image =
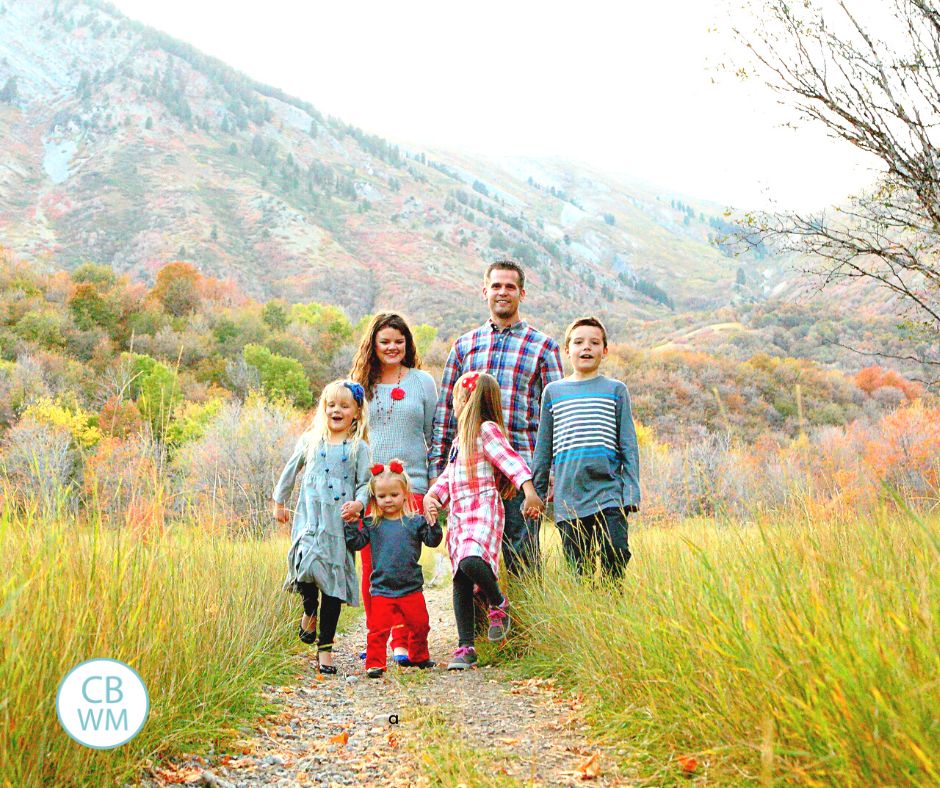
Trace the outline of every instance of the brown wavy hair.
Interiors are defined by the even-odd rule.
[[[367,399],[371,400],[374,394],[374,388],[381,371],[381,363],[375,350],[376,339],[378,332],[386,328],[397,329],[405,338],[405,351],[402,364],[409,368],[420,368],[421,363],[412,332],[406,320],[397,313],[378,313],[373,318],[361,340],[352,364],[350,378],[362,385],[365,390]]]

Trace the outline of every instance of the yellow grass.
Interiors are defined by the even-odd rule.
[[[50,522],[8,510],[0,512],[0,551],[4,566],[0,579],[0,785],[106,785],[132,778],[142,763],[186,750],[203,751],[209,744],[240,735],[236,726],[249,723],[261,712],[261,684],[287,682],[296,671],[298,598],[281,590],[287,546],[284,540],[242,543],[196,529],[176,529],[153,539],[120,531],[81,526],[66,518]],[[144,677],[151,699],[150,717],[139,736],[111,752],[90,750],[69,739],[57,720],[55,700],[58,683],[73,666],[92,657],[109,657],[127,662]]]
[[[717,784],[929,785],[940,781],[940,520],[882,513],[868,518],[843,522],[788,521],[748,527],[697,523],[669,528],[638,529],[630,535],[634,558],[620,588],[577,581],[555,559],[542,580],[514,590],[523,651],[522,671],[558,676],[586,696],[597,732],[625,752],[620,770],[645,785],[686,782],[678,758],[694,756],[697,775]]]

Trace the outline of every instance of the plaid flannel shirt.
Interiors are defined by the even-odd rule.
[[[431,450],[429,454],[429,475],[434,478],[443,472],[448,454],[456,432],[456,421],[453,411],[452,398],[454,385],[461,375],[470,371],[487,372],[496,378],[501,388],[503,413],[510,443],[527,463],[531,464],[537,437],[542,391],[547,384],[564,377],[558,343],[522,320],[503,330],[490,321],[478,328],[459,337],[452,347],[445,366],[438,403],[434,418]]]
[[[461,559],[471,555],[482,556],[497,574],[504,523],[503,507],[496,483],[495,473],[496,469],[513,482],[517,489],[532,478],[532,473],[525,461],[513,448],[495,423],[487,421],[482,424],[474,453],[471,457],[473,468],[473,479],[468,476],[466,465],[455,444],[451,450],[449,463],[428,492],[449,508],[447,546],[454,573]]]

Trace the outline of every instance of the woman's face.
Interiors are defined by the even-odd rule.
[[[377,332],[375,340],[375,351],[381,363],[385,366],[394,366],[402,363],[406,352],[406,339],[403,333],[396,328],[386,327]]]

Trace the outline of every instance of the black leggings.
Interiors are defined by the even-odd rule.
[[[333,643],[339,618],[342,603],[340,599],[324,594],[321,602],[319,588],[313,583],[297,582],[297,588],[302,596],[305,615],[317,617],[319,604],[319,616],[317,621],[319,633],[318,642],[318,651],[332,651]]]
[[[497,579],[488,563],[478,556],[470,556],[461,560],[453,579],[453,604],[460,647],[474,646],[474,608],[473,591],[474,585],[478,585],[490,606],[497,606],[503,603],[504,597],[498,585]]]

